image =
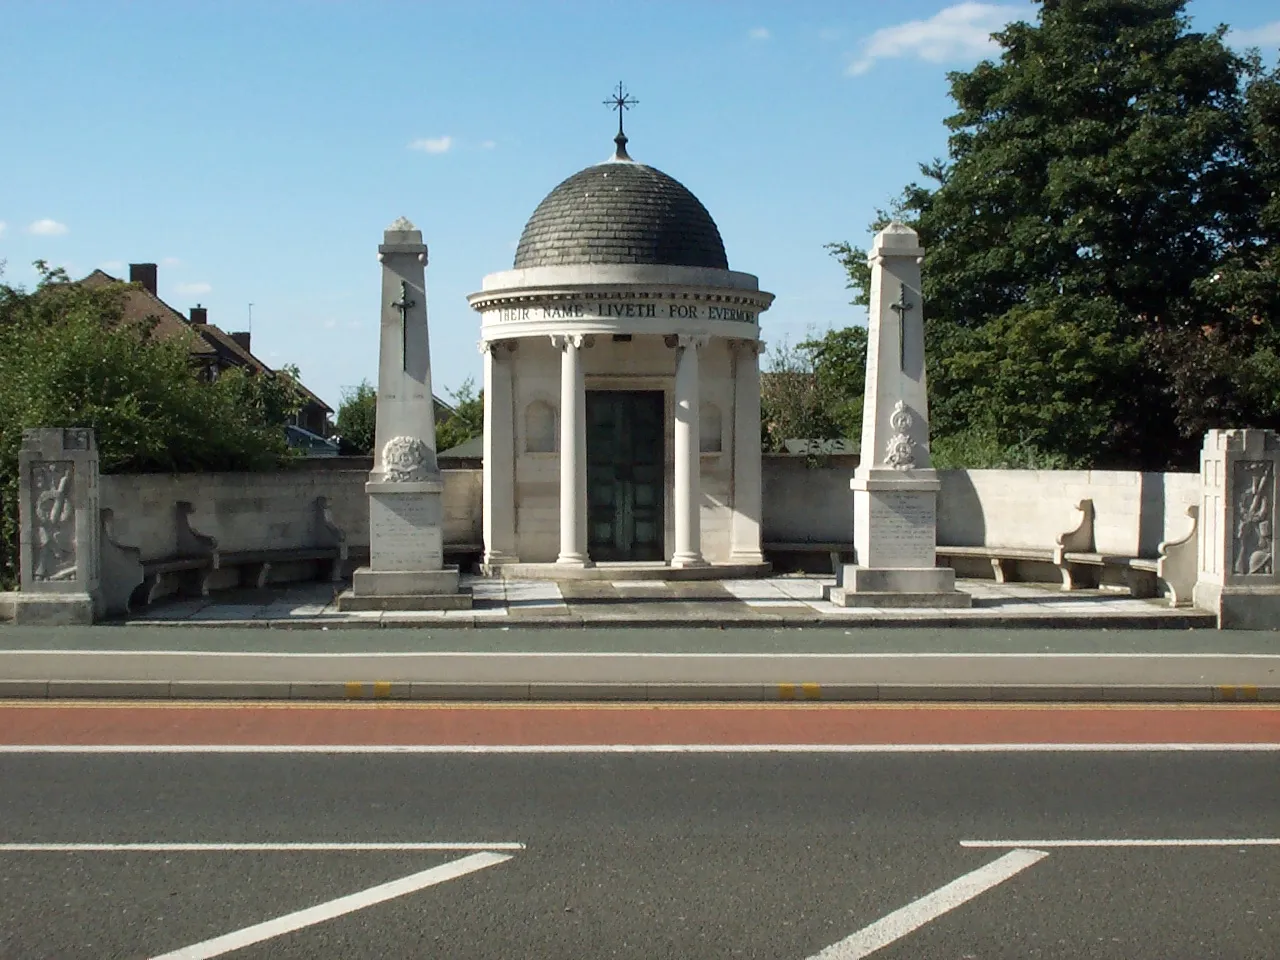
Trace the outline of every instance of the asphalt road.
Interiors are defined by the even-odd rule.
[[[1272,958],[1280,941],[1280,846],[1059,848],[1036,841],[1147,838],[1272,838],[1280,836],[1280,758],[1275,753],[987,754],[332,755],[281,754],[0,755],[0,843],[458,842],[522,844],[470,873],[234,950],[235,958],[657,958],[752,957],[806,960],[938,890],[1022,848],[1048,854],[927,922],[900,918],[876,929],[903,934],[872,954],[877,958]],[[475,851],[20,851],[0,848],[0,958],[153,958],[469,856]],[[837,960],[862,955],[846,944],[824,955]],[[972,840],[1010,841],[1011,847],[962,847]]]

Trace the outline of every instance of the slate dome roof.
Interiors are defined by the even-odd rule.
[[[637,264],[700,267],[728,270],[728,262],[718,227],[702,203],[677,180],[652,167],[626,159],[613,159],[584,169],[560,183],[542,200],[526,224],[515,255],[514,268],[599,264]]]

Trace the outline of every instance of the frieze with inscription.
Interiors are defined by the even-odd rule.
[[[540,305],[504,306],[484,311],[485,321],[504,323],[537,322],[568,320],[613,320],[628,319],[725,321],[755,324],[758,312],[756,308],[680,301],[588,301],[561,301]]]

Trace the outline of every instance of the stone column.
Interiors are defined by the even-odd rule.
[[[761,406],[759,356],[764,344],[755,340],[741,340],[734,343],[734,422],[733,505],[730,560],[735,563],[756,564],[765,562],[761,550],[762,510],[762,466],[760,436]]]
[[[581,352],[590,342],[582,335],[552,336],[552,343],[561,350],[560,457],[560,551],[556,563],[568,566],[585,567],[591,565],[587,552],[585,381]]]
[[[100,587],[98,455],[93,430],[85,428],[25,429],[19,454],[20,589],[14,600],[14,621],[21,624],[88,624],[104,612]]]
[[[936,566],[936,499],[940,484],[930,464],[921,274],[922,250],[915,230],[895,222],[876,235],[870,256],[871,284],[866,380],[860,463],[850,484],[854,492],[854,538],[856,563],[843,568],[842,586],[830,589],[831,600],[845,606],[970,606],[972,598],[955,590],[953,569]]]
[[[1277,497],[1280,493],[1280,433],[1263,429],[1209,430],[1202,449],[1199,570],[1192,597],[1196,606],[1217,613],[1221,628],[1273,629],[1280,625],[1280,582],[1276,552]]]
[[[516,347],[515,341],[482,341],[479,346],[483,355],[484,397],[483,517],[484,563],[487,573],[494,572],[489,568],[505,563],[517,562],[518,557],[515,526],[515,451],[512,371],[512,354]]]
[[[374,466],[365,487],[370,499],[370,564],[354,572],[352,589],[339,598],[339,608],[351,610],[392,609],[450,609],[471,607],[470,593],[459,593],[459,569],[443,565],[443,484],[436,457],[433,400],[425,284],[427,249],[420,230],[402,216],[386,230],[377,256],[382,265],[379,368]]]
[[[700,335],[679,335],[677,339],[677,365],[675,379],[674,466],[674,487],[673,496],[675,544],[670,566],[677,567],[706,566],[700,543],[700,429],[698,350],[708,342],[708,337]]]

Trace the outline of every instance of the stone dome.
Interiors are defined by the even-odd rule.
[[[556,186],[537,207],[524,228],[514,259],[514,268],[602,264],[636,264],[729,269],[719,229],[702,203],[679,182],[655,168],[626,159],[614,159],[583,169]]]

